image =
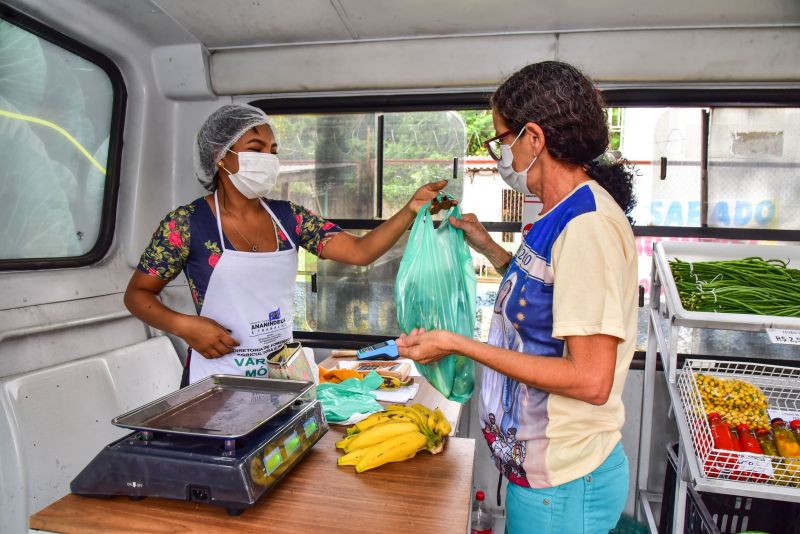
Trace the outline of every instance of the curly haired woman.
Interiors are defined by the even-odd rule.
[[[486,366],[481,387],[481,424],[497,466],[509,481],[506,500],[507,532],[607,533],[617,524],[628,495],[628,461],[620,443],[624,414],[622,391],[635,346],[637,323],[637,253],[628,214],[633,206],[632,176],[621,163],[604,158],[609,136],[602,97],[588,78],[569,64],[549,61],[530,65],[513,74],[497,89],[491,100],[496,136],[485,143],[506,183],[517,192],[535,194],[543,204],[542,211],[513,257],[495,242],[472,214],[450,222],[464,231],[469,244],[505,273],[499,289],[487,345],[446,331],[415,330],[397,340],[401,354],[426,364],[448,354],[463,354]]]

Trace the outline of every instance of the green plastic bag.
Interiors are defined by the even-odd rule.
[[[379,376],[376,372],[372,371],[363,379],[352,378],[339,383],[322,383],[317,386],[317,398],[322,405],[326,420],[330,422],[338,422],[347,420],[355,413],[371,413],[384,409],[375,399],[375,395],[372,391],[378,389],[383,382],[383,378]]]
[[[418,211],[399,269],[395,286],[395,294],[398,324],[405,334],[416,328],[447,330],[472,338],[474,330],[476,294],[476,279],[472,257],[462,231],[449,224],[449,216],[462,217],[458,204],[446,212],[438,229],[434,227],[428,204]],[[418,370],[430,383],[448,399],[463,403],[471,397],[474,387],[474,361],[462,355],[449,355],[431,364],[416,364]]]

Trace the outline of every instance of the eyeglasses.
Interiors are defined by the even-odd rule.
[[[507,130],[494,137],[483,142],[483,145],[492,159],[498,161],[501,159],[502,153],[500,149],[501,140],[505,137],[509,135],[513,135],[515,133],[511,130]]]

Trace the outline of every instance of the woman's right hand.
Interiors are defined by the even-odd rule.
[[[469,245],[479,253],[485,254],[496,244],[485,228],[479,221],[475,214],[471,213],[464,213],[460,219],[451,216],[449,220],[450,224],[455,227],[462,230]]]
[[[155,276],[136,270],[132,276],[125,293],[124,302],[133,315],[148,324],[163,331],[169,332],[185,340],[192,349],[206,358],[218,358],[232,352],[234,347],[239,345],[226,328],[209,318],[182,314],[168,308],[157,298],[168,282]]]
[[[200,316],[185,316],[181,321],[180,330],[178,334],[193,350],[208,359],[216,359],[232,352],[239,342],[230,336],[231,332],[212,319]]]

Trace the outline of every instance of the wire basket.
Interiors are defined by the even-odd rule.
[[[768,400],[769,408],[795,412],[800,411],[800,368],[740,362],[703,360],[687,360],[678,378],[678,388],[701,472],[707,478],[723,479],[762,485],[786,486],[800,488],[800,459],[732,451],[715,448],[707,415],[696,379],[696,373],[707,374],[718,378],[742,380],[760,388]]]
[[[684,534],[730,534],[748,532],[765,532],[773,534],[798,534],[796,527],[800,523],[800,507],[796,503],[765,498],[754,498],[722,493],[706,493],[698,492],[689,484],[686,497]],[[676,481],[678,466],[678,443],[667,444],[667,458],[660,520],[657,531],[663,533],[673,533],[672,523],[675,504]]]

